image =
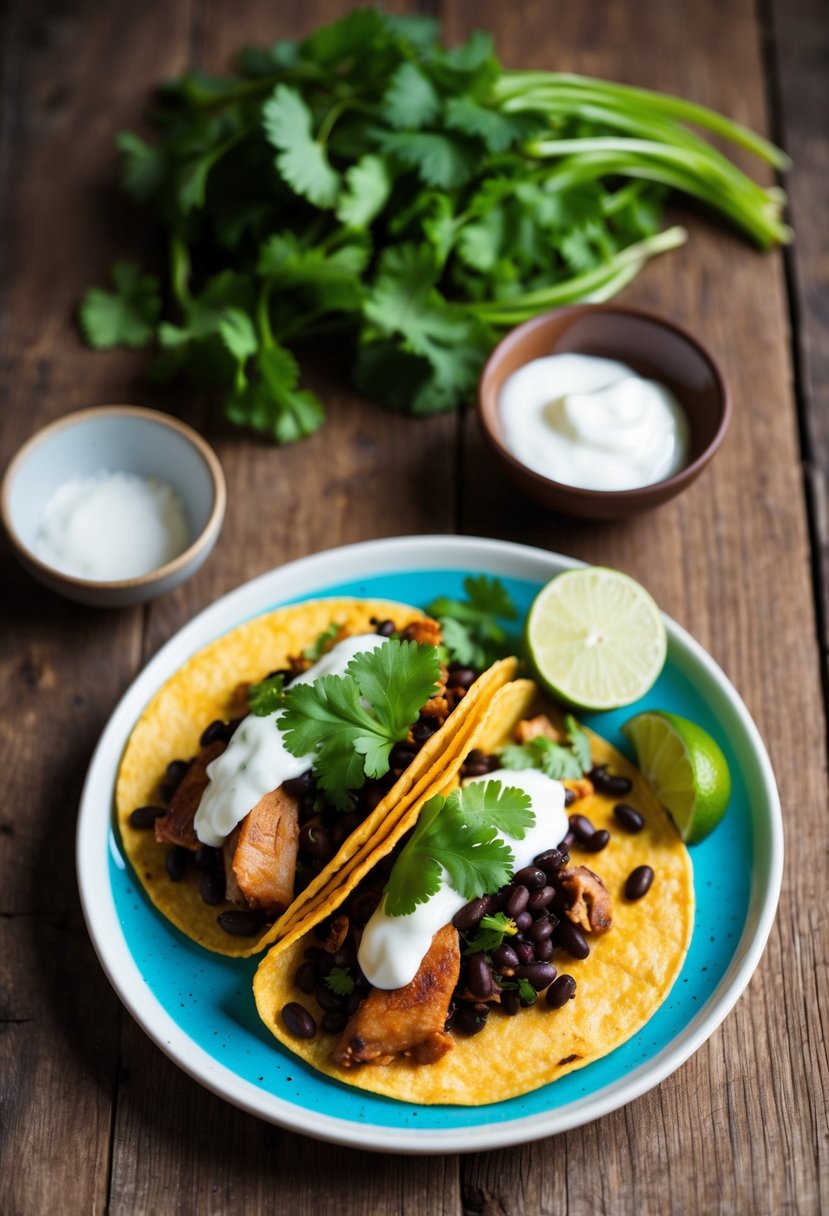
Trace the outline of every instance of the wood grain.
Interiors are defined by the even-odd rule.
[[[143,356],[86,352],[72,327],[73,304],[88,282],[102,281],[113,257],[144,250],[143,226],[114,192],[113,133],[138,123],[151,84],[192,64],[223,69],[238,46],[302,33],[355,5],[336,0],[97,4],[15,0],[3,17],[0,170],[7,186],[0,204],[0,459],[45,421],[85,404],[124,400],[176,409],[206,430],[223,460],[229,486],[228,520],[213,559],[186,585],[143,612],[97,613],[65,605],[38,588],[0,547],[0,752],[6,787],[0,829],[0,1211],[16,1216],[50,1211],[346,1213],[461,1214],[815,1213],[829,1206],[827,981],[825,723],[789,333],[794,323],[805,431],[816,504],[814,531],[826,559],[822,490],[829,466],[825,410],[827,289],[819,209],[829,145],[818,110],[827,32],[817,0],[772,1],[766,64],[778,67],[786,138],[800,165],[792,179],[793,210],[800,237],[789,264],[797,308],[789,313],[781,256],[761,256],[699,212],[675,209],[692,232],[689,248],[651,265],[625,297],[686,323],[720,356],[735,397],[732,434],[707,474],[680,499],[629,525],[587,526],[545,516],[507,487],[482,446],[471,416],[417,422],[381,412],[352,394],[321,364],[307,370],[331,412],[324,432],[296,448],[279,451],[221,425],[212,403],[178,387],[152,393],[140,378]],[[90,750],[114,703],[140,665],[191,615],[239,582],[288,559],[353,540],[452,529],[506,536],[627,569],[710,650],[741,690],[768,744],[785,799],[788,850],[783,901],[763,963],[736,1009],[704,1048],[656,1090],[598,1123],[541,1143],[459,1159],[383,1157],[322,1145],[261,1123],[214,1098],[175,1068],[117,1006],[82,929],[72,870],[74,812]],[[761,129],[768,125],[761,27],[750,0],[659,3],[449,0],[421,7],[443,13],[450,42],[477,25],[492,29],[506,64],[579,70],[667,89],[705,102]],[[458,438],[466,454],[456,477]]]

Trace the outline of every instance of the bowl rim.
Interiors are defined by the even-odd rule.
[[[39,429],[25,441],[9,462],[0,485],[0,518],[11,543],[23,560],[50,578],[78,588],[108,590],[146,587],[184,569],[209,541],[223,519],[227,498],[225,477],[218,457],[206,440],[187,424],[161,411],[144,407],[117,404],[88,407],[66,414]],[[11,488],[21,468],[38,447],[61,431],[86,421],[117,416],[124,416],[141,419],[179,433],[197,452],[206,466],[213,489],[213,502],[207,522],[185,550],[169,561],[141,575],[119,580],[86,579],[65,572],[40,559],[22,539],[12,523],[10,506]]]
[[[641,501],[645,496],[671,497],[695,479],[721,446],[730,425],[732,410],[731,394],[719,363],[705,344],[682,325],[653,311],[611,302],[575,304],[545,311],[514,327],[500,340],[487,359],[478,381],[477,412],[484,433],[499,455],[522,476],[528,478],[540,487],[551,488],[580,502],[598,501],[607,504]],[[487,382],[506,351],[522,344],[527,334],[548,324],[552,318],[583,314],[602,314],[615,313],[652,323],[675,334],[697,352],[710,369],[721,401],[721,415],[717,429],[712,438],[697,458],[667,478],[625,490],[599,490],[573,486],[546,476],[531,468],[512,453],[501,440],[490,421],[484,397]],[[497,415],[499,402],[495,398],[491,411]]]

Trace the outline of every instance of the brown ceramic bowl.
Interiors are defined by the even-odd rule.
[[[613,304],[580,305],[542,314],[511,331],[495,348],[483,371],[479,387],[478,412],[485,436],[507,473],[522,490],[548,508],[574,516],[598,519],[621,519],[660,504],[682,491],[698,477],[722,443],[730,420],[731,408],[728,390],[716,361],[700,342],[677,325],[654,314]],[[560,353],[576,353],[620,360],[641,375],[661,382],[672,390],[688,418],[690,429],[690,459],[684,468],[667,479],[636,489],[621,491],[600,491],[575,487],[550,479],[527,467],[505,447],[499,409],[500,390],[510,374],[533,359]]]

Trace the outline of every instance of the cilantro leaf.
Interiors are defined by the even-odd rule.
[[[315,432],[324,420],[324,409],[316,395],[309,391],[298,389],[299,368],[293,356],[281,346],[273,345],[259,351],[254,365],[259,376],[251,382],[246,375],[235,385],[225,402],[225,414],[232,421],[273,437],[281,443],[294,442]]]
[[[383,157],[373,154],[366,154],[345,172],[345,188],[341,194],[336,207],[337,218],[348,227],[358,229],[363,228],[370,224],[384,207],[391,192],[392,178],[388,165]]]
[[[285,711],[279,722],[287,749],[298,758],[313,753],[313,768],[318,781],[336,806],[348,806],[347,791],[361,789],[367,777],[377,778],[388,772],[391,747],[403,740],[422,707],[436,689],[439,672],[436,648],[392,639],[374,650],[354,656],[344,676],[324,676],[310,684],[294,684],[285,693]]]
[[[88,288],[79,308],[79,322],[85,338],[89,345],[98,349],[107,349],[121,345],[137,348],[146,345],[152,337],[160,311],[160,291],[158,279],[152,275],[143,275],[135,263],[119,262],[112,267],[111,275],[114,291],[109,292],[99,288]]]
[[[290,86],[279,83],[263,108],[263,125],[268,142],[278,150],[276,164],[282,176],[297,193],[321,208],[333,208],[340,188],[340,177],[330,164],[324,145],[314,139],[312,131],[312,114],[299,92]]]
[[[515,144],[538,134],[546,124],[545,116],[537,113],[523,112],[511,114],[483,105],[466,94],[448,99],[446,106],[446,120],[449,127],[464,134],[481,139],[490,153],[502,153]]]
[[[126,193],[138,202],[145,202],[154,197],[164,184],[166,169],[163,153],[158,145],[150,145],[132,132],[125,131],[119,133],[116,139],[116,145],[121,154],[121,184]]]
[[[499,757],[501,766],[506,769],[515,770],[537,768],[554,780],[577,780],[592,766],[589,757],[586,767],[582,762],[582,758],[569,747],[555,742],[543,736],[539,736],[525,744],[510,744],[502,750]]]
[[[325,978],[325,983],[331,991],[340,996],[349,996],[353,993],[355,985],[354,980],[346,967],[333,967]]]
[[[505,937],[514,936],[518,931],[514,921],[501,912],[484,915],[479,923],[477,935],[470,939],[463,951],[464,956],[476,953],[491,953],[503,943]]]
[[[467,900],[497,890],[509,880],[514,868],[514,854],[508,844],[496,834],[496,825],[509,832],[508,824],[517,827],[520,839],[533,817],[529,797],[519,790],[503,790],[499,782],[489,782],[474,783],[445,797],[439,795],[430,800],[422,810],[415,830],[397,858],[386,888],[385,910],[391,916],[408,915],[438,891],[443,871],[451,887]],[[477,783],[482,789],[474,790]]]
[[[453,189],[465,184],[474,174],[481,162],[482,155],[475,143],[463,136],[423,131],[380,131],[378,137],[382,150],[408,168],[415,170],[425,183],[446,190]]]
[[[576,720],[570,713],[565,716],[565,725],[570,745],[576,756],[583,772],[588,772],[592,767],[592,757],[589,737]]]
[[[340,632],[341,626],[336,622],[332,621],[327,628],[320,632],[314,642],[302,651],[303,657],[314,662],[318,661],[331,648],[329,644],[335,640]]]
[[[260,682],[251,684],[247,691],[247,699],[250,712],[257,716],[268,716],[282,706],[284,678],[280,672]]]
[[[436,117],[440,107],[440,99],[428,78],[411,61],[406,61],[396,70],[382,99],[383,118],[394,128],[410,130],[428,125]]]
[[[441,622],[444,643],[452,660],[481,670],[508,652],[507,633],[500,622],[517,620],[517,611],[509,594],[500,579],[483,575],[467,577],[464,581],[466,600],[438,596],[427,608],[429,615],[436,617]]]

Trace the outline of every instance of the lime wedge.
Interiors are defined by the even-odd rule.
[[[613,569],[590,567],[563,572],[546,585],[531,604],[524,633],[525,654],[539,682],[556,698],[579,709],[604,710],[631,704],[647,692],[658,677],[666,658],[666,632],[659,610],[650,595],[632,578]]]
[[[634,745],[640,770],[672,817],[684,841],[689,844],[697,844],[711,833],[725,815],[731,791],[731,778],[727,762],[718,744],[703,728],[685,718],[663,711],[646,711],[635,716],[622,725],[622,732]]]

